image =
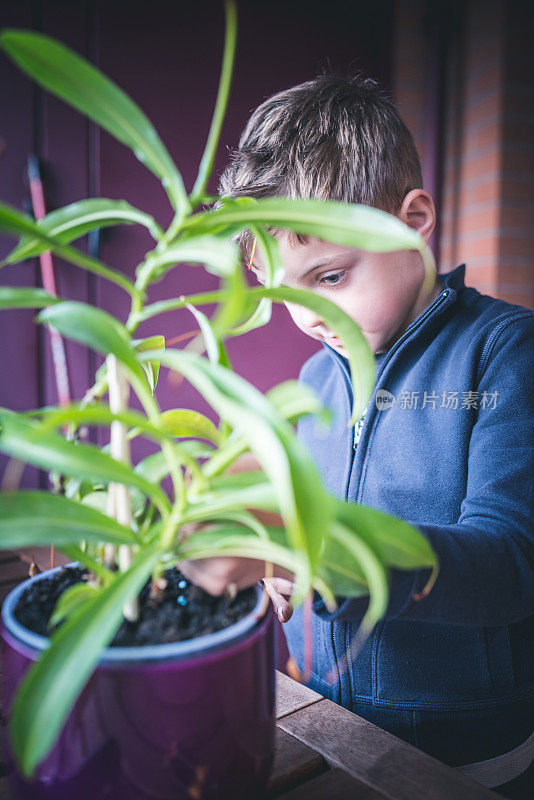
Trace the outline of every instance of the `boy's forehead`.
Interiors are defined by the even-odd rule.
[[[295,237],[291,237],[287,230],[275,234],[282,258],[286,266],[297,268],[307,266],[322,258],[334,258],[348,252],[357,252],[354,248],[350,248],[310,236],[307,242],[301,243]],[[259,269],[263,269],[263,262],[260,247],[255,247],[252,264]]]

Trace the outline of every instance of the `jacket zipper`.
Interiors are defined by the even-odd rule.
[[[379,643],[385,623],[383,619],[376,624],[373,634],[371,649],[371,694],[374,701],[378,696],[378,651]],[[419,327],[450,293],[447,288],[427,310],[418,322],[413,328],[407,330],[391,349],[381,366],[376,378],[375,385],[377,384],[384,371],[385,367],[394,353],[401,345],[407,336]],[[348,497],[348,493],[355,451],[355,446],[353,446],[351,463],[346,491],[346,497]]]
[[[450,290],[446,289],[425,312],[414,327],[409,327],[391,349],[383,362],[375,380],[375,387],[383,373],[385,367],[394,353],[407,337],[424,322],[437,306],[450,294]],[[379,621],[375,627],[373,634],[372,649],[372,662],[371,666],[372,676],[372,697],[376,698],[377,693],[376,664],[376,654],[380,635],[384,625],[384,621]],[[356,447],[358,443],[355,439],[355,426],[351,426],[351,457],[345,493],[345,501],[348,501],[348,494]],[[349,396],[349,410],[352,406],[353,390],[349,372],[342,361],[336,358],[345,378]],[[338,660],[336,651],[334,623],[330,621],[330,628],[334,658],[336,665]],[[348,622],[344,620],[342,636],[347,636],[348,630]],[[368,412],[371,398],[366,407],[363,421]],[[358,440],[360,440],[363,430],[362,426]],[[341,682],[340,680],[340,693],[342,693]],[[369,422],[369,415],[365,421]]]

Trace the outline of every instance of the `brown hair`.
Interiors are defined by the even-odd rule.
[[[272,197],[311,198],[364,204],[397,214],[408,191],[422,187],[420,160],[411,134],[400,117],[398,110],[374,80],[356,75],[348,78],[335,74],[325,74],[275,94],[260,104],[253,112],[240,138],[238,150],[230,149],[231,161],[220,176],[219,193],[221,197],[249,196],[257,198]],[[248,229],[232,236],[244,253],[249,252],[253,237]],[[307,235],[290,233],[290,237],[304,243],[310,239]],[[271,233],[279,230],[270,226]]]

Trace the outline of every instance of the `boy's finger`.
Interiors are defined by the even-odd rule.
[[[278,591],[273,585],[273,581],[278,579],[264,579],[264,585],[281,623],[287,622],[291,617],[293,612],[293,608],[284,595]],[[285,581],[285,583],[290,583],[289,581]]]
[[[271,578],[264,578],[263,581],[267,588],[267,584],[275,591],[282,595],[284,595],[288,598],[292,596],[294,586],[293,582],[284,578],[275,577]]]

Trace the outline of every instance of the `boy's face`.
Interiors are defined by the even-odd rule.
[[[375,354],[389,350],[410,324],[439,294],[441,283],[438,277],[428,297],[417,300],[424,276],[424,267],[420,255],[414,251],[399,251],[388,253],[374,253],[331,243],[310,237],[308,244],[289,244],[287,231],[282,231],[276,236],[285,270],[283,285],[310,290],[333,301],[358,324],[371,350]],[[314,311],[286,302],[286,306],[296,325],[307,335],[320,341],[325,341],[344,356],[349,356],[338,340],[330,339],[334,334]],[[261,255],[256,247],[252,268],[260,282],[264,282],[265,273]]]

